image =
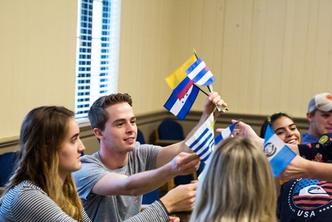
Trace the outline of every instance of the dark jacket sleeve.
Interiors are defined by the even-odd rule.
[[[321,136],[318,143],[308,144],[300,144],[298,147],[300,155],[305,158],[309,160],[313,160],[323,162],[332,162],[332,133],[328,134],[325,134]]]

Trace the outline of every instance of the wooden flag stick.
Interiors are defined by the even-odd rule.
[[[196,59],[198,59],[198,56],[196,51],[193,47],[194,56],[195,54]]]
[[[195,86],[197,86],[201,92],[207,96],[209,96],[209,94],[202,89],[200,87],[195,84]]]

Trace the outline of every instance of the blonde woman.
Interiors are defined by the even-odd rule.
[[[215,222],[219,221],[226,222],[276,222],[276,196],[274,180],[267,160],[261,148],[257,146],[248,139],[237,136],[225,140],[221,146],[216,150],[207,169],[206,174],[201,180],[198,188],[195,206],[190,221],[193,222]]]

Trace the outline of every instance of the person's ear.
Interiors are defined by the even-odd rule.
[[[314,112],[309,112],[311,113],[307,113],[307,118],[310,123],[314,115]]]
[[[101,130],[98,128],[94,128],[93,131],[94,135],[100,140],[103,136],[103,134],[102,130]]]

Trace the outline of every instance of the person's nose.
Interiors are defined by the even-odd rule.
[[[286,136],[289,137],[293,136],[294,134],[294,132],[292,130],[288,129],[286,129]]]
[[[327,122],[328,122],[329,125],[332,125],[332,115],[330,115]]]
[[[78,140],[79,143],[78,150],[81,154],[85,149],[85,147],[82,141],[80,140],[82,139],[78,139],[79,141]]]
[[[135,131],[135,124],[129,122],[126,126],[126,131],[127,133],[131,133]]]

